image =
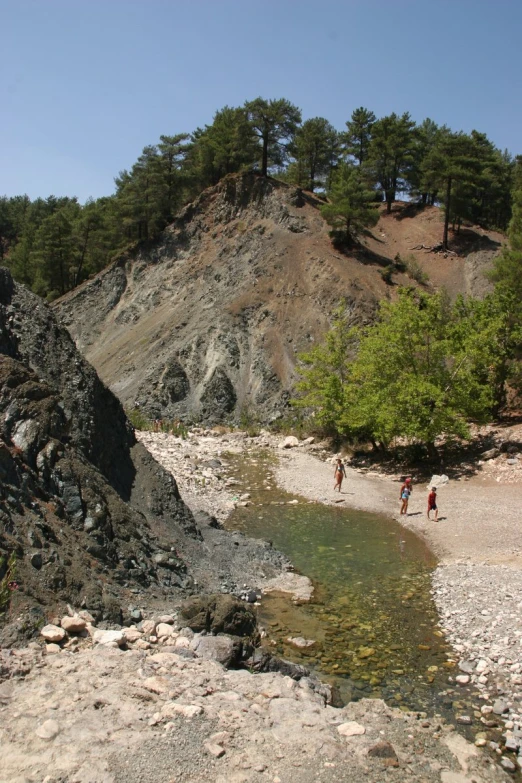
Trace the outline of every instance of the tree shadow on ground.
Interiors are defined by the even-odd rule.
[[[462,227],[458,233],[452,231],[449,243],[449,249],[461,255],[468,254],[472,252],[483,251],[492,251],[497,250],[501,247],[501,243],[484,234],[480,233],[475,228],[466,228]]]
[[[495,431],[479,434],[469,442],[459,441],[446,442],[438,447],[436,454],[419,444],[398,447],[384,451],[380,450],[356,451],[351,460],[351,466],[357,469],[368,470],[377,468],[385,474],[400,474],[404,477],[414,474],[417,480],[428,481],[432,475],[446,475],[451,479],[470,478],[480,472],[479,462],[484,453],[496,448],[499,453],[504,450],[499,444],[499,429],[513,425],[516,421],[511,419],[507,422],[497,424]]]
[[[401,221],[408,218],[413,218],[420,214],[429,206],[422,203],[415,202],[411,202],[397,209],[393,210],[391,214],[397,221]]]

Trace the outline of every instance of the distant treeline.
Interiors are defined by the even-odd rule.
[[[515,161],[507,151],[501,152],[482,132],[460,133],[427,119],[417,126],[408,113],[377,118],[372,111],[361,107],[353,111],[344,131],[338,131],[321,116],[302,122],[300,110],[286,99],[268,100],[258,98],[239,108],[226,107],[216,112],[212,123],[191,133],[160,137],[159,143],[145,147],[131,169],[120,172],[115,179],[116,194],[79,204],[76,198],[50,196],[31,201],[26,195],[0,198],[0,262],[9,266],[15,278],[49,300],[58,297],[107,265],[115,255],[136,242],[153,238],[167,226],[181,207],[225,175],[253,168],[307,189],[326,191],[335,205],[334,214],[324,214],[334,227],[340,223],[348,236],[373,220],[364,209],[373,200],[385,200],[389,211],[397,193],[408,193],[408,197],[424,204],[440,204],[445,208],[446,220],[443,240],[446,244],[449,224],[457,228],[467,221],[489,228],[506,229],[511,216],[511,194]]]

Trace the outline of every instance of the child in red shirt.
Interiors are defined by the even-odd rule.
[[[432,487],[430,492],[428,496],[427,517],[430,520],[430,512],[433,510],[435,513],[434,521],[437,522],[438,520],[438,510],[436,500],[436,487]]]

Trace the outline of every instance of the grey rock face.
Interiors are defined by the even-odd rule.
[[[257,419],[268,421],[287,407],[298,352],[310,349],[310,343],[325,331],[340,295],[346,299],[356,321],[369,319],[377,306],[375,286],[361,285],[353,280],[360,275],[360,264],[354,261],[352,270],[333,248],[318,209],[321,202],[293,187],[252,173],[228,177],[187,206],[155,242],[127,256],[54,305],[76,342],[127,408],[137,406],[150,417],[212,423],[240,418],[246,412],[254,412]]]
[[[128,590],[145,591],[150,587],[175,596],[195,588],[191,569],[194,563],[207,574],[206,584],[218,590],[221,568],[213,562],[213,554],[220,535],[227,541],[227,533],[205,527],[212,539],[212,547],[205,546],[193,515],[181,500],[175,478],[161,467],[137,440],[119,401],[101,382],[93,369],[79,354],[66,330],[58,325],[52,312],[39,298],[14,283],[6,269],[0,272],[0,556],[16,552],[19,589],[13,593],[12,603],[24,602],[30,620],[0,632],[0,642],[12,644],[21,628],[27,638],[39,634],[40,614],[31,619],[31,600],[45,606],[67,603],[89,610],[93,616],[111,623],[122,623],[122,596],[128,605]],[[184,382],[176,366],[170,365],[169,383]]]

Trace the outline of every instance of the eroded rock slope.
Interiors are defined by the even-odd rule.
[[[460,236],[459,257],[428,254],[409,249],[438,242],[441,229],[439,210],[431,206],[420,212],[398,203],[391,216],[383,214],[375,229],[354,252],[343,254],[333,247],[316,198],[294,187],[252,173],[227,177],[185,208],[157,242],[122,258],[95,278],[56,303],[57,311],[80,349],[127,408],[138,404],[149,416],[213,422],[253,415],[264,422],[283,414],[293,384],[297,354],[310,349],[328,328],[333,310],[343,298],[354,322],[366,322],[373,318],[379,299],[395,295],[397,285],[418,285],[410,275],[395,272],[392,286],[385,283],[380,273],[400,252],[402,259],[411,254],[419,268],[426,270],[436,287],[445,286],[452,292],[473,292],[500,243],[477,229]]]

